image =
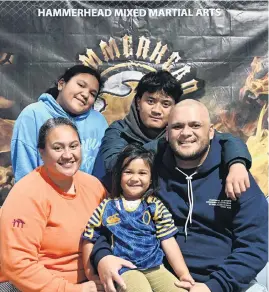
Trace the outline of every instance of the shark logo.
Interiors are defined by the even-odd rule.
[[[108,78],[104,84],[104,86],[100,93],[99,97],[96,102],[94,106],[95,109],[103,113],[106,117],[109,124],[115,120],[124,118],[129,111],[132,101],[135,95],[135,89],[140,79],[142,78],[143,74],[142,72],[134,71],[127,71],[127,70],[115,74]]]
[[[140,36],[135,55],[132,36],[126,35],[122,37],[122,43],[119,47],[115,39],[110,38],[108,43],[101,41],[99,45],[103,56],[103,60],[91,49],[87,49],[85,55],[79,55],[79,60],[85,65],[89,65],[102,71],[101,75],[104,81],[104,86],[101,90],[100,94],[95,103],[94,109],[104,114],[109,124],[116,120],[124,118],[129,111],[133,99],[135,95],[135,89],[139,81],[146,73],[160,69],[169,71],[177,80],[181,81],[183,91],[185,95],[195,92],[204,87],[204,82],[200,79],[196,78],[196,70],[189,65],[179,61],[182,59],[178,52],[169,52],[168,46],[158,42],[152,52],[150,50],[151,40],[144,36]],[[121,52],[119,48],[123,48]]]
[[[0,53],[0,66],[5,65],[9,65],[13,63],[14,58],[14,54],[9,52],[5,53]]]

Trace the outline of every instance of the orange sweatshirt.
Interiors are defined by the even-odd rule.
[[[81,249],[81,235],[90,216],[105,196],[105,190],[100,182],[94,177],[80,171],[74,175],[76,194],[66,194],[53,184],[44,171],[43,167],[39,167],[15,184],[8,196],[3,206],[0,221],[0,258],[2,274],[20,290],[30,292],[34,291],[47,292],[77,292],[82,291],[82,285],[76,284],[87,280],[83,268]]]

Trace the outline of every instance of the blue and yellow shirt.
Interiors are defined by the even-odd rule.
[[[128,208],[126,200],[122,197],[114,199],[104,199],[94,212],[87,225],[83,234],[83,238],[94,244],[102,232],[102,229],[105,228],[111,232],[112,240],[112,249],[114,255],[130,261],[140,270],[151,268],[161,265],[163,260],[163,252],[160,246],[160,241],[167,239],[175,235],[178,231],[175,225],[171,214],[159,199],[151,196],[146,199],[142,199],[134,208]],[[123,268],[120,272],[121,274],[129,268]]]

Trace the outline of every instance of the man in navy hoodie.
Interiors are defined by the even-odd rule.
[[[214,134],[208,111],[202,103],[192,100],[185,100],[176,105],[170,115],[166,135],[167,143],[164,150],[157,155],[158,171],[160,182],[160,189],[158,195],[171,212],[179,231],[175,237],[181,249],[188,267],[196,283],[189,291],[194,292],[225,292],[248,291],[266,291],[258,283],[249,288],[250,283],[264,266],[268,260],[268,204],[262,192],[250,173],[250,186],[237,201],[229,200],[225,194],[225,182],[227,174],[227,170],[221,161],[221,147],[217,138]],[[124,286],[123,280],[117,275],[117,269],[124,265],[132,267],[130,263],[114,257],[106,246],[101,244],[99,250],[94,252],[93,256],[101,279],[108,291],[114,291],[112,279]],[[175,284],[184,288],[184,282]]]

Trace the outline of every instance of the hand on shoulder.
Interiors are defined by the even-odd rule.
[[[228,175],[226,179],[226,181],[225,192],[228,198],[230,198],[235,201],[238,198],[242,195],[242,193],[246,191],[250,186],[249,176],[247,171],[245,165],[241,163],[235,163],[230,166]]]

